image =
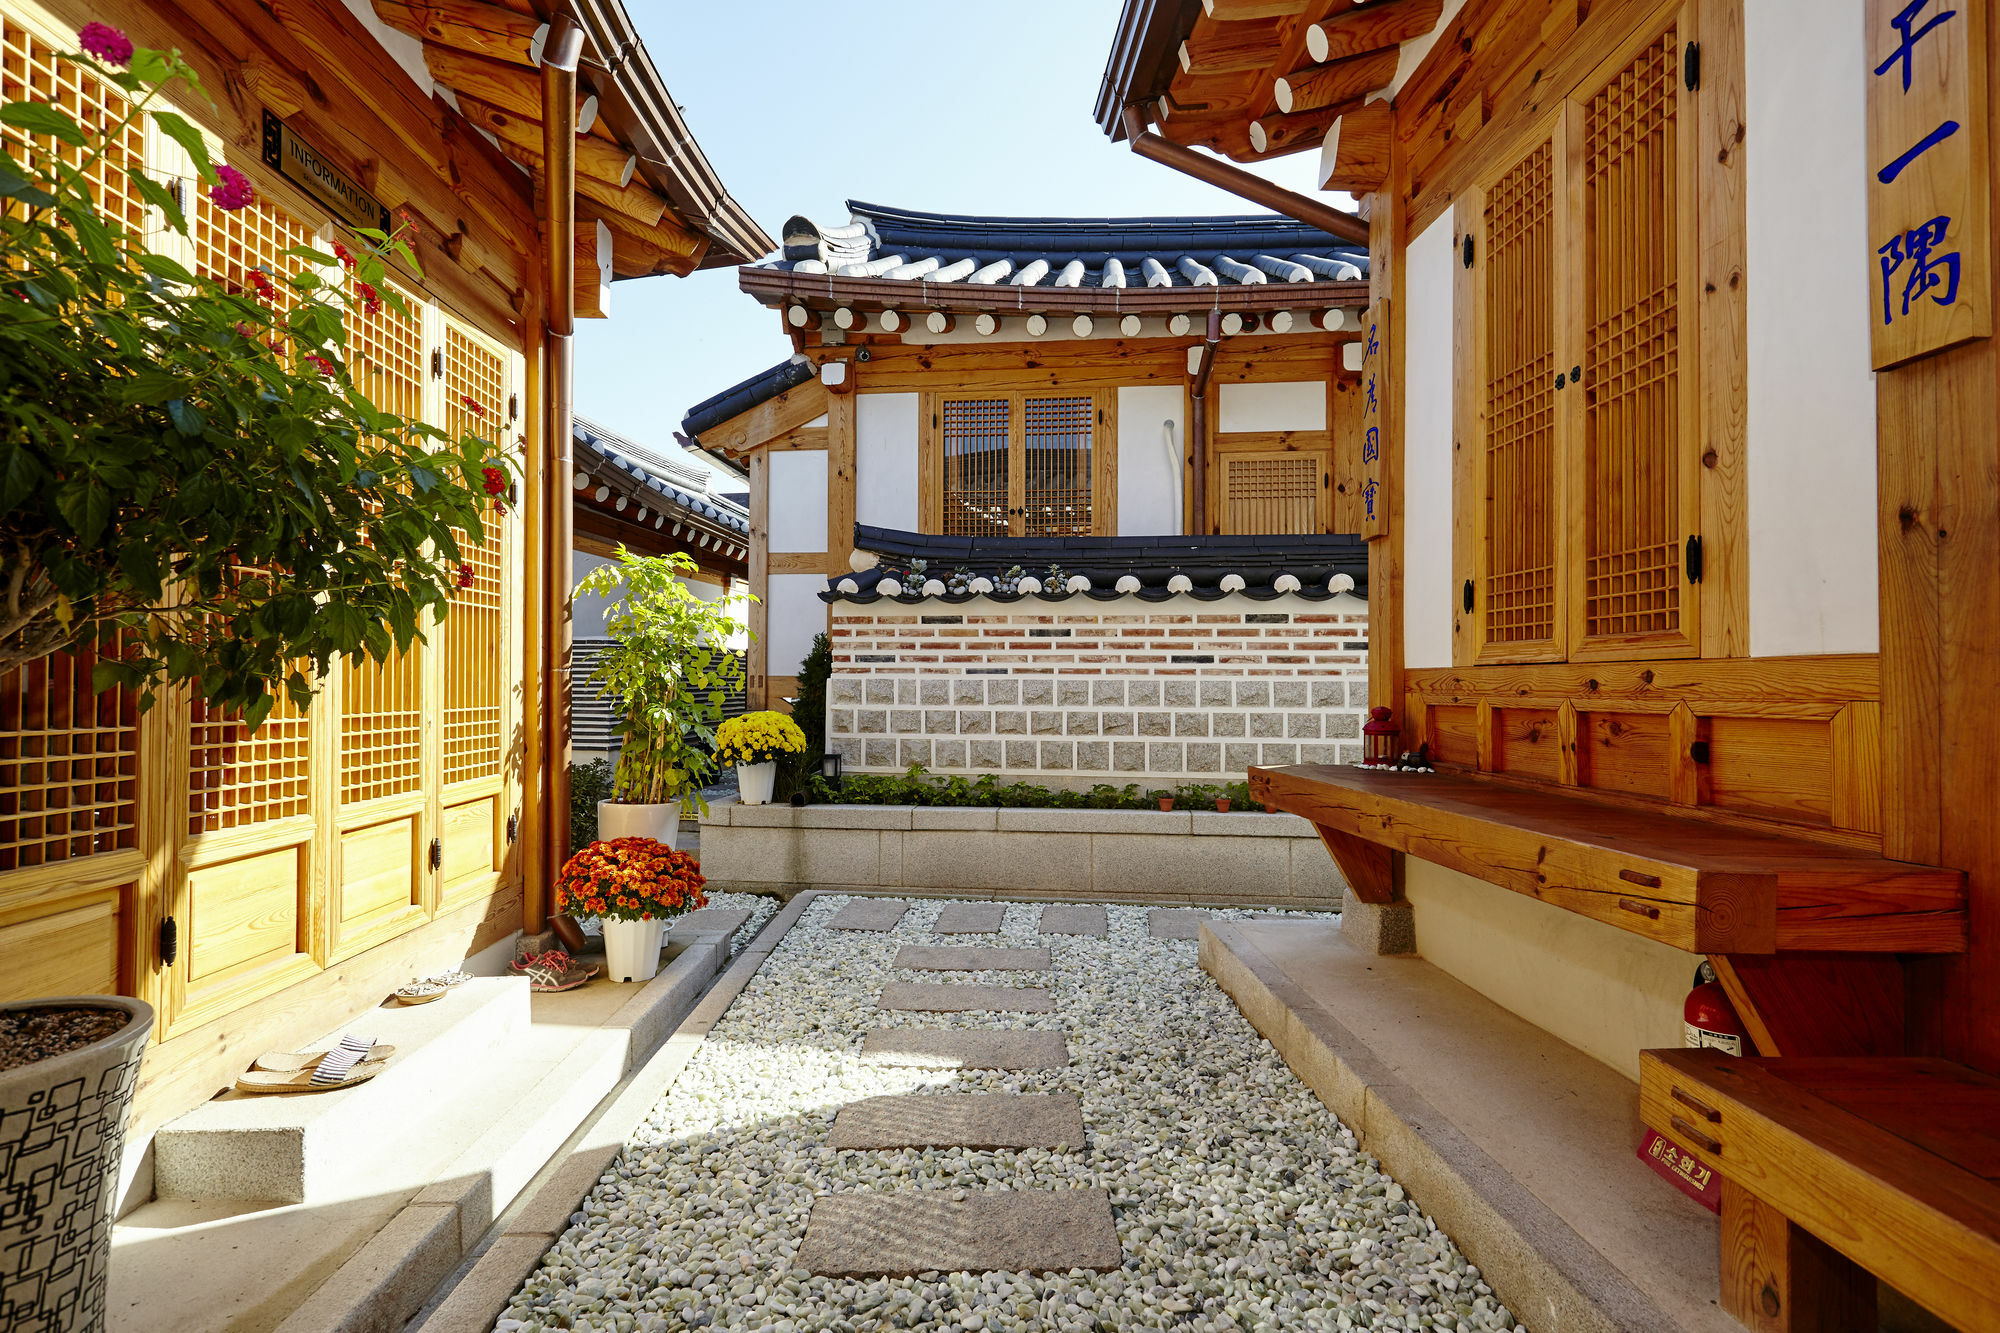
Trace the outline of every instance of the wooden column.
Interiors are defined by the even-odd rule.
[[[1789,1222],[1783,1215],[1725,1176],[1721,1182],[1721,1305],[1754,1333],[1873,1333],[1877,1326],[1875,1278],[1821,1241]]]
[[[1403,456],[1401,390],[1405,369],[1403,318],[1391,316],[1386,359],[1388,392],[1378,404],[1382,420],[1380,470],[1381,490],[1388,499],[1382,530],[1369,541],[1368,634],[1369,695],[1371,706],[1387,706],[1397,711],[1400,722],[1403,705],[1404,642],[1402,598],[1402,545],[1406,500],[1402,477]],[[1407,242],[1407,215],[1400,201],[1406,184],[1407,168],[1399,136],[1392,151],[1390,188],[1369,196],[1370,236],[1370,303],[1387,298],[1391,311],[1402,311],[1405,285],[1400,257]]]
[[[853,548],[853,528],[855,523],[857,474],[856,447],[857,392],[830,395],[827,401],[827,573],[834,574],[847,571]],[[850,365],[849,374],[854,373],[856,366]]]

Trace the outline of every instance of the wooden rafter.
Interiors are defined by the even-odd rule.
[[[1389,102],[1380,100],[1347,110],[1332,123],[1324,137],[1317,178],[1320,188],[1362,194],[1378,190],[1387,177],[1394,126],[1394,112]]]
[[[598,210],[585,200],[585,206],[579,208],[579,219],[602,220],[612,233],[613,264],[618,277],[632,277],[668,274],[684,276],[698,267],[710,248],[711,239],[672,224],[672,218],[663,218],[658,225],[648,228],[621,214]]]
[[[373,0],[376,15],[389,26],[430,43],[527,67],[533,67],[535,43],[547,27],[537,16],[479,0]]]
[[[538,162],[543,140],[543,127],[541,121],[488,103],[460,92],[457,97],[459,109],[474,125],[500,139],[503,151],[512,156],[514,147],[524,148],[534,153]],[[593,135],[582,135],[577,138],[577,173],[623,188],[632,181],[637,165],[637,155],[615,142]]]

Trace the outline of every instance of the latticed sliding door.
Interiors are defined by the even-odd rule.
[[[1578,96],[1570,107],[1570,169],[1573,173],[1578,291],[1574,300],[1583,391],[1569,407],[1581,438],[1576,473],[1582,489],[1574,534],[1582,583],[1571,603],[1571,657],[1617,658],[1683,655],[1695,652],[1697,600],[1688,580],[1689,544],[1698,518],[1693,323],[1695,261],[1692,106],[1682,76],[1682,38],[1677,22],[1656,35],[1596,87]]]
[[[1022,409],[1023,434],[1018,534],[1032,536],[1089,535],[1092,531],[1093,428],[1096,405],[1092,396],[1026,397]]]
[[[1094,531],[1097,426],[1102,408],[1094,395],[1029,395],[1016,393],[939,400],[934,408],[936,492],[924,502],[928,521],[944,535],[993,536],[1088,535]]]
[[[941,451],[941,510],[938,530],[945,535],[1006,536],[1013,531],[1012,398],[1000,397],[942,401],[939,408]]]
[[[1306,534],[1326,531],[1324,506],[1328,492],[1324,484],[1329,460],[1326,450],[1294,451],[1260,449],[1218,453],[1220,531],[1225,534]]]
[[[1473,615],[1478,658],[1489,661],[1545,660],[1562,654],[1560,503],[1558,398],[1563,370],[1557,359],[1557,182],[1561,153],[1560,127],[1553,128],[1492,183],[1475,215],[1481,232],[1473,247],[1474,323],[1482,345],[1473,377],[1485,407],[1473,454],[1475,477]]]

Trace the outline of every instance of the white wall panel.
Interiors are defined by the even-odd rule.
[[[915,532],[920,526],[918,483],[919,471],[919,394],[909,393],[862,393],[857,395],[856,432],[856,522],[866,525]]]
[[[1405,663],[1412,668],[1450,666],[1452,649],[1452,393],[1453,389],[1452,220],[1446,213],[1408,244],[1405,269],[1403,399],[1404,528],[1403,533]]]
[[[1117,390],[1117,529],[1120,536],[1179,535],[1183,513],[1180,492],[1183,470],[1180,460],[1185,427],[1185,397],[1180,385],[1123,386]]]
[[[820,450],[772,450],[769,455],[769,550],[774,553],[813,553],[827,550],[827,452]]]
[[[774,574],[768,578],[766,630],[767,673],[772,676],[793,676],[797,674],[815,636],[827,628],[827,606],[817,596],[826,586],[826,578],[813,574]]]
[[[1322,430],[1327,428],[1327,383],[1323,380],[1265,383],[1226,383],[1220,385],[1217,430],[1224,432]]]

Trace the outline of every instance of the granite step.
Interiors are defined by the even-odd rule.
[[[864,1063],[955,1069],[1029,1070],[1067,1067],[1070,1058],[1064,1033],[1046,1030],[887,1029],[874,1029],[865,1034],[860,1054]]]
[[[892,931],[912,905],[906,901],[866,898],[854,898],[842,907],[823,928],[827,930],[845,930],[875,932]]]
[[[1212,918],[1213,914],[1189,909],[1162,909],[1149,912],[1149,935],[1155,939],[1186,941],[1199,941],[1201,925]]]
[[[878,1008],[885,1010],[946,1013],[987,1011],[1021,1013],[1050,1013],[1054,1008],[1051,994],[1046,988],[940,983],[891,982],[885,985],[878,999]]]
[[[993,934],[1000,932],[1005,916],[1005,904],[997,903],[948,904],[939,914],[931,928],[934,934]]]
[[[905,1277],[927,1272],[1064,1272],[1075,1269],[1103,1272],[1118,1268],[1123,1258],[1107,1191],[1093,1188],[1048,1190],[928,1190],[850,1191],[819,1196],[814,1203],[794,1265],[817,1275],[855,1277]]]
[[[906,945],[900,949],[893,963],[896,969],[934,971],[1047,971],[1052,966],[1050,950],[1046,947],[943,946]]]
[[[1038,934],[1088,936],[1103,938],[1108,935],[1107,915],[1103,906],[1063,904],[1053,904],[1043,908],[1038,925]]]
[[[1084,1129],[1079,1099],[1074,1094],[911,1094],[874,1097],[843,1106],[837,1113],[828,1144],[835,1149],[880,1150],[907,1148],[962,1148],[975,1150],[1084,1148]]]

